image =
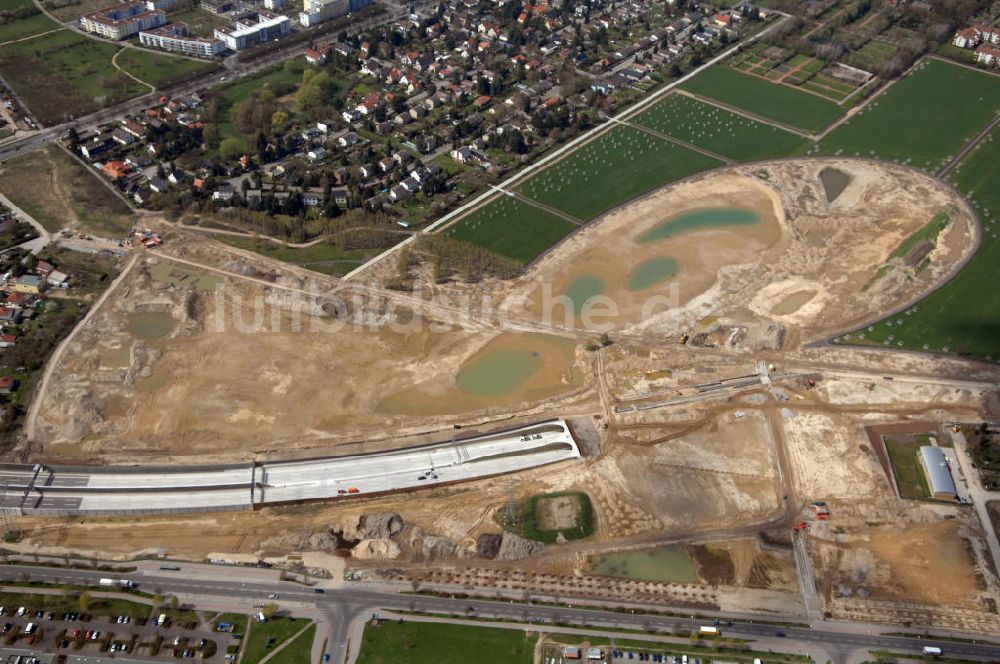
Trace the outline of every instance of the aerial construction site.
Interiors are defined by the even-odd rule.
[[[905,320],[918,300],[951,276],[974,253],[980,233],[975,213],[956,191],[910,167],[861,159],[808,157],[719,168],[655,190],[587,223],[511,280],[436,283],[427,265],[413,266],[414,291],[386,288],[397,267],[391,253],[347,280],[324,276],[219,243],[166,223],[157,228],[163,246],[136,252],[119,279],[51,360],[28,413],[25,438],[7,460],[42,465],[53,478],[91,465],[268,467],[341,457],[409,459],[413,449],[456,449],[511,432],[510,445],[451,469],[436,461],[405,461],[406,482],[367,485],[364,469],[334,462],[316,480],[329,482],[332,495],[290,491],[284,500],[233,503],[238,510],[198,515],[98,516],[60,520],[25,512],[19,550],[126,558],[163,547],[176,559],[299,560],[335,576],[404,579],[429,587],[518,589],[608,599],[630,598],[791,618],[818,617],[998,631],[996,537],[952,443],[963,425],[996,417],[1000,371],[987,362],[892,351],[893,343],[848,346],[838,341],[892,314]],[[950,459],[958,493],[952,501],[910,495],[895,449],[919,443],[941,448]],[[906,241],[941,214],[948,223],[933,241],[909,245]],[[558,446],[530,437],[558,420]],[[240,471],[240,492],[266,480]],[[459,470],[487,461],[493,470]]]

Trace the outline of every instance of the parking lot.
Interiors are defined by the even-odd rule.
[[[123,614],[107,616],[95,616],[77,612],[61,613],[21,607],[3,607],[0,616],[0,634],[6,651],[16,658],[43,652],[54,654],[55,658],[40,658],[39,664],[62,660],[58,655],[65,655],[67,663],[94,664],[112,656],[115,662],[124,662],[131,655],[146,661],[174,661],[178,659],[195,659],[211,662],[225,662],[228,647],[239,643],[239,637],[232,634],[213,632],[210,624],[201,619],[192,630],[177,624],[158,625],[155,620]],[[7,660],[0,660],[0,664],[7,664]]]

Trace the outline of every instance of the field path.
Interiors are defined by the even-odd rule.
[[[52,377],[60,363],[62,357],[79,330],[86,326],[109,297],[125,279],[142,254],[136,251],[119,274],[103,293],[93,303],[84,317],[59,344],[46,363],[41,379],[38,384],[25,419],[24,432],[29,442],[35,438],[37,420],[43,398],[48,388]]]
[[[735,160],[729,158],[695,145],[648,127],[627,121],[623,121],[612,117],[610,121],[642,131],[666,141],[676,144],[692,151],[698,152],[713,159],[720,161],[728,165],[733,165],[737,163]]]
[[[111,63],[115,69],[141,84],[149,88],[150,92],[155,92],[156,88],[151,84],[140,79],[119,65],[117,61],[118,56],[125,51],[124,47],[116,52],[112,58]]]
[[[996,127],[1000,124],[1000,113],[998,113],[990,123],[989,123],[968,142],[951,161],[940,170],[936,175],[937,178],[942,179],[946,178],[948,174],[964,160],[968,154],[980,144],[992,131]]]
[[[766,125],[772,126],[810,140],[816,140],[817,136],[808,133],[800,129],[764,117],[734,106],[681,89],[676,91],[677,94],[689,97],[697,101],[717,107]]]
[[[490,188],[516,199],[528,205],[535,207],[555,216],[559,217],[577,226],[584,226],[585,222],[557,208],[547,205],[518,192],[505,189],[499,186],[494,185],[490,185]]]
[[[35,255],[51,241],[51,234],[45,229],[43,225],[16,205],[5,196],[0,193],[0,202],[15,213],[18,218],[28,223],[39,233],[39,238],[15,246],[29,251]]]
[[[27,41],[66,29],[64,27],[60,27],[54,29],[43,32],[30,35],[17,39],[11,40],[4,42],[0,43],[0,47],[15,43]]]

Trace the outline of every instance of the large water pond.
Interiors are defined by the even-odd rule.
[[[170,313],[162,311],[136,311],[129,314],[126,326],[128,332],[139,339],[150,340],[166,337],[173,330],[174,320]]]
[[[672,257],[654,257],[641,263],[633,269],[628,278],[628,290],[633,291],[644,290],[669,279],[677,274],[680,264]]]
[[[497,396],[507,394],[517,389],[539,369],[543,361],[540,352],[524,349],[505,349],[485,353],[476,358],[472,363],[462,369],[457,377],[458,386],[464,393],[476,396]]]
[[[662,222],[637,236],[637,243],[645,244],[677,235],[686,232],[697,230],[754,225],[761,221],[760,216],[754,211],[742,208],[705,208],[685,213]]]
[[[572,303],[574,314],[578,315],[582,313],[588,300],[605,292],[606,284],[602,279],[592,274],[584,274],[577,277],[564,288],[562,295],[566,296]]]
[[[594,556],[589,559],[591,572],[598,575],[624,578],[655,582],[684,583],[700,583],[695,567],[683,547],[662,547]]]

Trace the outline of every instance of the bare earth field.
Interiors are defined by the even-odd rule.
[[[111,297],[86,328],[75,337],[40,408],[35,436],[50,456],[129,461],[142,457],[248,458],[259,453],[282,453],[377,431],[404,434],[407,427],[442,429],[440,416],[470,416],[527,411],[579,389],[582,382],[573,341],[542,334],[462,330],[432,331],[428,324],[375,327],[342,325],[319,309],[298,314],[293,307],[303,305],[265,287],[221,277],[206,277],[150,259],[129,276],[120,297]],[[531,353],[537,364],[528,376],[505,392],[483,395],[461,389],[456,380],[468,367],[506,351]]]
[[[514,283],[439,284],[434,294],[507,296],[508,317],[474,314],[456,324],[428,326],[456,312],[451,305],[425,302],[417,294],[381,291],[375,281],[345,283],[172,230],[160,255],[146,254],[70,345],[41,398],[32,444],[21,450],[29,460],[124,463],[152,460],[189,463],[360,452],[408,445],[555,415],[570,417],[591,452],[584,460],[532,470],[508,481],[486,480],[410,493],[232,514],[136,519],[25,520],[22,549],[43,552],[79,551],[124,557],[168,544],[170,556],[198,559],[217,552],[250,558],[310,550],[345,556],[347,566],[376,576],[390,566],[398,578],[514,589],[530,574],[549,575],[534,586],[610,599],[638,597],[734,610],[762,610],[800,621],[803,610],[790,528],[808,518],[804,540],[827,611],[835,618],[1000,628],[983,610],[987,597],[1000,597],[974,512],[962,506],[898,500],[868,443],[865,426],[920,421],[949,422],[996,416],[998,368],[954,358],[805,345],[907,303],[936,284],[970,249],[973,219],[963,201],[931,179],[900,166],[826,157],[735,167],[673,185],[611,212],[567,239]],[[490,558],[477,547],[479,537],[502,538],[497,516],[509,497],[584,490],[594,506],[594,536],[537,550],[515,542]],[[697,584],[645,583],[593,575],[588,556],[666,545],[683,547],[698,573]],[[566,330],[583,321],[545,318],[545,288],[551,295],[603,293],[619,307],[606,346],[593,331]],[[952,219],[920,270],[888,258],[900,244],[944,209]],[[846,188],[830,203],[817,174],[831,165],[851,176]],[[362,529],[363,518],[393,512],[407,524],[398,534]],[[753,223],[701,223],[721,207],[756,216]],[[540,515],[543,524],[558,527],[574,515],[555,500]],[[674,297],[674,305],[646,318],[642,309],[650,295]],[[693,213],[698,219],[650,241],[646,234]],[[638,279],[636,266],[667,258],[658,278]],[[828,501],[830,520],[814,520],[809,502]],[[352,296],[343,310],[330,305],[335,294]]]
[[[37,220],[51,233],[65,227],[118,239],[122,238],[135,222],[136,216],[132,209],[99,181],[99,176],[59,147],[48,147],[7,162],[0,166],[0,189],[16,204]]]

